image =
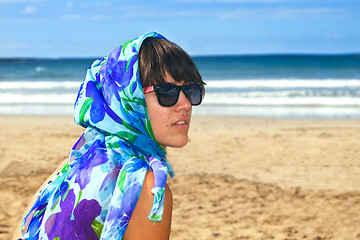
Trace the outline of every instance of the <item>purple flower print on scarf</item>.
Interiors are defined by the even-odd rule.
[[[31,220],[27,228],[31,237],[30,239],[39,239],[39,233],[38,228],[42,223],[44,215],[44,210],[46,209],[47,203],[44,203],[34,209],[30,212],[29,216],[31,216]]]
[[[119,168],[114,164],[115,163],[109,162],[109,171],[108,169],[109,172],[105,177],[103,181],[99,190],[99,194],[98,195],[101,200],[104,200],[110,196],[114,190],[116,184],[116,180],[118,176],[119,172]]]
[[[65,194],[69,188],[69,183],[66,181],[65,180],[55,192],[54,194],[53,203],[51,207],[52,208],[54,208],[59,202],[60,201],[65,200],[63,199],[65,195]]]
[[[117,101],[121,102],[121,99],[119,93],[129,85],[131,80],[133,77],[133,69],[134,65],[137,61],[137,55],[135,55],[129,60],[119,60],[119,55],[122,54],[122,46],[116,49],[111,53],[107,59],[106,63],[101,67],[100,72],[96,76],[97,80],[101,85],[102,92],[105,102],[111,107],[111,100],[114,95]]]
[[[106,221],[112,224],[110,225],[113,226],[119,226],[116,228],[118,232],[114,231],[114,228],[105,228],[104,230],[106,235],[116,238],[117,236],[121,236],[124,234],[131,217],[131,215],[136,205],[136,202],[128,200],[136,198],[137,199],[140,192],[142,186],[138,183],[134,183],[132,187],[126,190],[123,195],[123,199],[129,201],[122,201],[121,200],[120,205],[110,208],[108,214]]]
[[[105,115],[106,104],[103,99],[94,82],[90,81],[89,81],[86,86],[87,91],[86,92],[86,97],[88,97],[92,99],[90,113],[91,120],[96,123],[101,121],[104,119]]]
[[[56,238],[69,240],[74,239],[85,239],[89,240],[94,239],[99,239],[96,233],[92,227],[92,224],[96,217],[100,215],[101,208],[97,201],[92,199],[93,200],[82,199],[75,207],[75,197],[74,190],[70,189],[67,195],[64,200],[60,201],[61,212],[51,215],[47,220],[45,224],[45,231],[47,234],[49,239],[56,239]]]
[[[71,178],[75,177],[75,182],[79,184],[80,185],[80,189],[83,190],[90,181],[91,175],[93,168],[106,162],[107,161],[106,154],[106,149],[104,145],[102,144],[100,140],[96,140],[87,151],[84,155],[83,155],[77,160],[77,164],[74,164],[74,165],[69,172],[68,179],[73,179]]]

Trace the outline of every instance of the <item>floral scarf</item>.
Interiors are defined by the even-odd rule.
[[[152,32],[145,34],[118,47],[107,56],[97,60],[89,67],[86,77],[80,88],[74,109],[74,121],[87,129],[76,143],[71,152],[67,163],[52,181],[47,184],[41,191],[35,203],[23,221],[22,228],[23,238],[30,239],[122,239],[139,196],[146,173],[150,168],[154,173],[155,184],[152,190],[154,197],[153,205],[148,217],[152,221],[161,221],[163,211],[165,186],[168,172],[173,177],[172,168],[166,160],[165,150],[156,142],[151,127],[139,74],[138,65],[138,54],[142,41],[148,37],[154,37],[165,38],[159,34]]]

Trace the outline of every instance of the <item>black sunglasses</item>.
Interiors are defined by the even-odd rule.
[[[193,106],[200,105],[205,94],[205,90],[203,85],[195,83],[180,86],[168,83],[164,83],[166,84],[161,84],[148,87],[144,89],[144,93],[148,93],[154,91],[156,93],[158,101],[161,106],[168,107],[174,106],[177,102],[181,91],[183,91],[186,97]]]

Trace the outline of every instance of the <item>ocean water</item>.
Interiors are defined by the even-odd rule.
[[[202,105],[193,108],[194,115],[228,115],[262,117],[289,118],[360,118],[360,54],[350,54],[346,55],[265,55],[193,57],[206,84],[206,95]],[[56,115],[72,115],[73,107],[79,87],[85,76],[87,68],[95,59],[0,59],[0,115],[25,114],[37,115],[41,114]]]

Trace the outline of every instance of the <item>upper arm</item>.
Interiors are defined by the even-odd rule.
[[[133,212],[127,228],[124,235],[123,239],[128,240],[138,239],[147,240],[168,240],[170,236],[171,223],[172,211],[172,206],[173,202],[172,195],[170,188],[166,185],[165,189],[164,210],[161,222],[153,222],[147,218],[151,210],[153,203],[154,196],[151,190],[154,185],[154,176],[152,171],[148,171],[145,177],[144,183],[137,203]]]

